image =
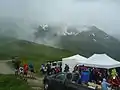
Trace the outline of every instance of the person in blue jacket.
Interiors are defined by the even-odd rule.
[[[33,78],[34,71],[34,67],[32,63],[30,63],[29,66],[30,73],[30,77]]]
[[[101,88],[103,89],[100,90],[108,90],[109,85],[110,86],[109,82],[108,84],[105,78],[104,78],[101,84]]]

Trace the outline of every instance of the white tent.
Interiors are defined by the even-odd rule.
[[[109,55],[103,54],[94,54],[93,56],[89,57],[87,62],[84,63],[85,66],[95,67],[100,68],[104,68],[108,69],[118,67],[120,67],[120,62],[117,61],[108,56]]]
[[[70,69],[70,73],[71,72],[73,71],[75,66],[78,64],[82,64],[86,62],[87,58],[84,57],[79,55],[79,54],[69,57],[65,58],[62,59],[62,71],[64,71],[65,65],[65,64],[69,65]]]

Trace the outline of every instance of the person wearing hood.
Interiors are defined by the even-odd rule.
[[[110,85],[106,80],[105,78],[104,78],[101,84],[101,88],[103,89],[100,90],[108,90],[108,88]]]

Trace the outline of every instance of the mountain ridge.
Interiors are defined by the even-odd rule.
[[[111,54],[109,55],[120,60],[120,55],[119,57],[120,51],[120,47],[119,49],[120,43],[120,41],[115,38],[112,36],[106,33],[100,29],[95,26],[82,26],[76,25],[78,26],[62,25],[48,25],[40,24],[39,27],[34,26],[27,24],[27,27],[26,24],[24,25],[25,21],[23,24],[24,19],[21,23],[16,23],[14,20],[9,26],[10,21],[8,20],[4,21],[6,22],[9,21],[8,23],[4,23],[4,25],[2,28],[2,20],[0,23],[1,24],[0,26],[1,32],[3,29],[3,32],[6,27],[7,29],[7,31],[3,33],[1,33],[0,31],[1,35],[5,34],[12,37],[13,35],[15,39],[17,36],[14,36],[12,30],[15,31],[20,31],[16,34],[23,34],[21,37],[23,38],[21,39],[25,39],[29,41],[36,42],[38,43],[47,45],[55,47],[60,48],[66,49],[76,53],[79,53],[88,57],[95,53],[104,53]],[[12,35],[8,35],[8,32],[12,33],[10,34]],[[23,27],[25,26],[25,28]],[[23,29],[24,28],[24,31]],[[27,33],[28,32],[30,33]],[[28,34],[25,34],[26,33]]]
[[[112,57],[118,60],[119,59],[120,61],[120,55],[119,57],[120,50],[119,45],[120,47],[120,41],[113,37],[114,36],[109,35],[105,32],[95,26],[91,26],[87,27],[85,26],[83,27],[87,29],[84,31],[81,30],[80,32],[75,28],[77,27],[69,27],[65,28],[64,32],[62,34],[58,34],[54,32],[55,33],[49,32],[51,31],[55,28],[49,28],[49,26],[48,26],[45,31],[46,32],[41,32],[43,31],[42,29],[38,29],[39,33],[37,33],[39,38],[39,35],[43,35],[40,40],[42,39],[42,38],[50,40],[48,41],[52,40],[53,41],[54,39],[54,38],[60,42],[57,42],[57,45],[61,48],[63,48],[69,50],[73,52],[78,53],[87,57],[88,57],[95,53],[104,53],[108,54]],[[51,36],[53,39],[49,39]],[[74,32],[75,30],[75,34]],[[76,32],[77,31],[79,32]],[[58,38],[60,39],[57,39]]]

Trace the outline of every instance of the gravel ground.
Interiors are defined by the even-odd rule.
[[[11,60],[0,60],[0,74],[14,74],[14,71],[9,67],[10,66],[6,63]]]

